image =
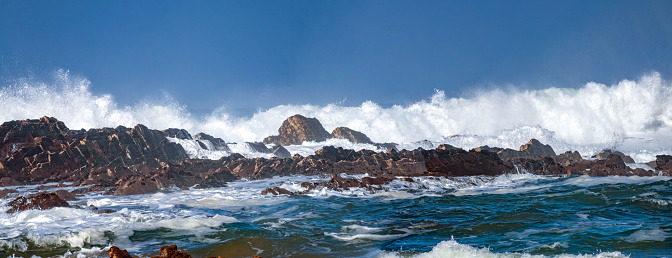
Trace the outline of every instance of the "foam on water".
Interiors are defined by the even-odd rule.
[[[536,255],[513,253],[493,253],[487,248],[478,248],[459,243],[453,239],[439,242],[430,252],[413,255],[409,255],[391,252],[385,252],[378,256],[381,258],[395,258],[402,257],[425,258],[455,258],[472,257],[495,258],[543,258],[547,257],[566,258],[578,257],[585,258],[593,257],[598,258],[611,258],[630,257],[619,252],[605,252],[597,254],[591,254],[573,255],[565,254],[554,256]]]
[[[429,98],[409,105],[384,108],[370,100],[357,106],[345,106],[334,104],[324,106],[306,105],[282,105],[259,111],[250,117],[233,117],[223,107],[204,117],[193,117],[186,107],[178,103],[166,93],[161,101],[144,101],[132,106],[119,106],[111,95],[97,95],[90,92],[91,83],[84,77],[70,75],[68,71],[60,70],[54,73],[52,81],[42,82],[31,79],[17,79],[0,86],[0,121],[41,117],[45,115],[57,117],[73,129],[125,126],[129,127],[142,123],[153,129],[182,128],[194,133],[204,132],[231,142],[254,142],[275,134],[284,119],[295,114],[318,118],[329,132],[340,125],[366,133],[374,142],[396,142],[408,149],[426,145],[428,139],[432,145],[447,143],[467,149],[483,145],[516,148],[533,138],[552,145],[556,151],[578,150],[583,154],[589,156],[605,148],[620,150],[633,155],[637,162],[651,161],[655,154],[670,153],[672,148],[666,145],[672,138],[672,85],[655,72],[641,77],[637,81],[625,80],[610,86],[591,82],[577,89],[553,88],[538,90],[494,90],[478,92],[471,97],[449,98],[440,89]],[[291,151],[295,153],[311,153],[310,143]],[[370,148],[361,145],[354,148]]]

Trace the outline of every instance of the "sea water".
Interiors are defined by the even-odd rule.
[[[71,207],[46,210],[29,210],[7,215],[7,198],[0,202],[0,256],[45,257],[106,257],[105,248],[115,245],[138,255],[156,255],[161,246],[175,244],[195,257],[223,256],[232,257],[259,255],[266,257],[625,257],[669,257],[672,251],[672,177],[600,177],[574,176],[567,178],[555,178],[525,174],[509,174],[496,177],[472,177],[448,178],[416,177],[413,182],[397,180],[383,186],[384,190],[372,192],[358,188],[342,191],[317,188],[304,195],[260,195],[263,188],[279,186],[294,191],[302,191],[301,182],[315,182],[329,179],[321,176],[293,176],[251,181],[241,179],[221,188],[184,190],[166,189],[159,193],[129,196],[111,196],[93,192],[70,202]],[[34,186],[12,187],[24,193],[35,192]],[[90,205],[103,209],[112,209],[114,213],[98,214]]]
[[[115,245],[141,256],[156,255],[161,246],[175,244],[195,257],[223,256],[232,257],[259,255],[266,257],[669,257],[672,253],[672,177],[596,177],[578,176],[555,178],[520,173],[495,177],[413,178],[414,182],[394,180],[376,192],[357,188],[341,191],[319,188],[302,195],[260,195],[263,188],[279,186],[292,191],[302,191],[301,182],[329,180],[327,177],[299,175],[252,181],[238,180],[220,188],[180,190],[170,186],[158,193],[132,196],[111,196],[92,191],[70,203],[71,207],[6,213],[10,201],[16,194],[0,201],[0,257],[106,257],[105,248]],[[552,146],[557,153],[576,149],[587,158],[605,149],[618,150],[632,156],[637,163],[628,166],[644,167],[659,154],[672,154],[672,85],[655,72],[634,80],[625,80],[613,85],[588,83],[579,88],[549,88],[538,90],[493,90],[478,92],[469,97],[449,98],[440,89],[427,99],[404,106],[383,107],[371,101],[352,106],[283,105],[259,111],[250,117],[233,117],[222,108],[202,117],[196,117],[168,95],[158,102],[144,101],[131,106],[119,106],[111,95],[98,95],[91,92],[92,82],[59,69],[50,82],[21,78],[3,81],[0,93],[0,121],[54,116],[72,129],[146,125],[151,129],[182,128],[192,133],[205,132],[226,141],[231,149],[248,157],[272,157],[270,153],[258,153],[246,147],[245,142],[261,141],[264,137],[275,134],[285,118],[297,114],[317,118],[328,131],[342,125],[363,132],[376,142],[396,142],[399,149],[432,148],[444,143],[467,149],[485,145],[516,149],[533,138]],[[306,156],[325,145],[361,150],[386,151],[373,145],[331,139],[321,143],[309,142],[285,148],[292,154]],[[232,153],[200,149],[195,141],[168,139],[182,145],[191,157],[215,159]],[[39,192],[36,186],[13,186],[22,195]],[[99,214],[90,205],[115,212]],[[74,190],[79,187],[70,186],[61,189]]]

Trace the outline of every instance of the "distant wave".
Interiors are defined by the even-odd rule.
[[[539,90],[496,90],[483,91],[470,98],[447,98],[443,91],[437,90],[430,98],[405,106],[396,105],[386,109],[369,100],[358,106],[345,106],[334,104],[324,106],[306,105],[282,105],[257,112],[251,117],[233,117],[222,108],[202,117],[194,117],[187,108],[165,93],[160,101],[144,101],[131,106],[122,106],[116,103],[112,95],[94,95],[90,89],[92,83],[83,77],[70,75],[68,71],[58,69],[50,82],[41,82],[28,79],[20,79],[0,88],[0,120],[4,121],[52,116],[62,120],[72,129],[129,126],[141,123],[155,129],[182,128],[194,133],[205,132],[228,141],[259,141],[267,136],[275,134],[284,119],[295,114],[318,118],[329,132],[337,126],[346,126],[367,134],[373,141],[402,143],[424,140],[446,142],[464,147],[473,147],[485,144],[516,148],[531,138],[537,138],[560,150],[614,148],[627,144],[626,140],[634,137],[649,142],[672,138],[672,85],[655,72],[643,76],[636,81],[626,80],[610,86],[591,82],[578,89],[550,88]],[[457,139],[449,138],[453,135],[461,135]]]

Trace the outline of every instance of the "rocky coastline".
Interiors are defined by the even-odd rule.
[[[516,150],[485,146],[469,150],[465,150],[444,144],[434,149],[397,150],[395,143],[374,143],[363,133],[344,127],[336,128],[330,135],[316,119],[296,115],[287,119],[278,130],[278,135],[267,137],[263,143],[245,143],[259,152],[274,153],[272,158],[247,158],[235,153],[217,160],[190,158],[184,148],[168,138],[196,140],[202,148],[228,149],[226,141],[199,132],[194,138],[184,129],[152,130],[141,124],[131,128],[122,127],[71,131],[63,122],[49,116],[38,119],[5,122],[0,127],[0,186],[54,183],[69,183],[73,186],[89,186],[87,190],[67,194],[71,199],[87,191],[100,191],[113,195],[129,195],[153,193],[172,186],[182,189],[220,187],[240,178],[257,179],[300,174],[331,176],[331,181],[306,186],[307,190],[321,186],[336,189],[360,187],[374,190],[394,179],[421,176],[444,177],[475,176],[495,176],[504,174],[525,172],[540,175],[557,176],[578,175],[601,176],[639,176],[668,175],[672,173],[672,156],[661,155],[648,164],[655,170],[633,169],[624,164],[633,162],[631,158],[619,152],[606,151],[589,160],[583,159],[578,152],[555,153],[552,147],[533,139]],[[291,155],[283,146],[310,141],[323,141],[330,138],[346,139],[355,143],[373,144],[387,151],[360,150],[356,151],[326,145],[310,156]],[[39,196],[19,197],[12,202],[11,212],[29,208],[43,209],[63,205],[64,193],[51,195],[46,193]],[[341,173],[370,175],[361,180],[343,179]],[[284,189],[269,189],[261,194],[296,194]],[[19,198],[36,198],[55,205],[35,205],[38,200],[28,202]],[[0,195],[12,196],[11,190],[5,189]],[[267,148],[266,144],[273,144],[272,148]],[[23,203],[32,203],[30,208]]]

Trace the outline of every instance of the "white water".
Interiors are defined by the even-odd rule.
[[[632,154],[636,161],[643,162],[655,159],[655,154],[672,153],[672,146],[667,145],[672,139],[672,85],[655,72],[634,80],[625,80],[610,86],[591,82],[577,89],[551,88],[540,90],[499,90],[483,91],[470,98],[447,98],[440,89],[431,97],[406,106],[393,106],[388,109],[369,101],[357,106],[344,106],[333,104],[324,106],[304,105],[282,105],[258,112],[251,117],[234,117],[224,111],[223,107],[204,117],[195,117],[183,106],[166,94],[160,102],[141,102],[132,106],[119,106],[112,95],[94,95],[90,89],[92,84],[85,78],[71,75],[65,70],[55,72],[52,82],[40,82],[24,79],[16,80],[8,85],[0,85],[0,121],[53,116],[65,122],[71,129],[125,126],[129,127],[142,123],[153,129],[182,128],[193,133],[204,132],[231,142],[259,141],[270,135],[274,135],[284,119],[295,114],[318,118],[328,131],[342,125],[363,132],[376,142],[396,142],[408,149],[425,145],[421,140],[429,140],[434,145],[445,143],[468,149],[484,145],[517,149],[532,138],[551,144],[558,153],[570,150],[578,150],[587,157],[607,147]],[[305,145],[289,152],[293,154],[307,152]]]

